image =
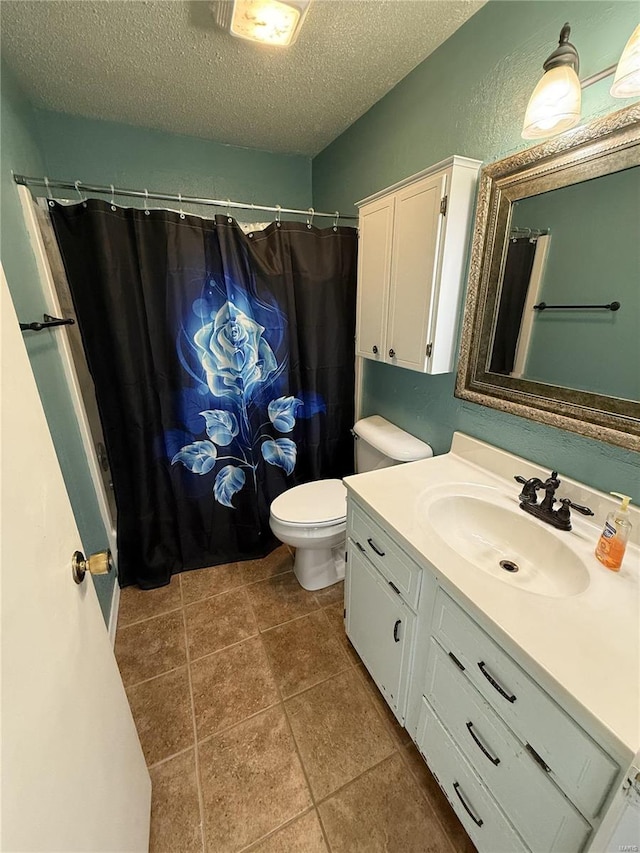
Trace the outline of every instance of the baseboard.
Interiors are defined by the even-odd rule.
[[[109,620],[108,633],[112,648],[115,644],[116,632],[117,626],[120,595],[120,586],[116,577],[111,602],[111,606]]]

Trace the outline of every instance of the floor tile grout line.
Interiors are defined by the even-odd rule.
[[[190,745],[157,761],[152,764],[147,765],[147,769],[150,771],[158,768],[172,760],[194,750],[194,744],[190,744]]]
[[[312,804],[318,815],[324,840],[328,851],[332,853],[332,849],[328,838],[321,820],[320,820],[315,797],[311,785],[308,773],[293,730],[287,708],[270,659],[263,640],[262,642],[269,668],[281,702],[283,712],[288,730],[304,777]]]
[[[182,584],[182,579],[179,577],[179,584],[182,607],[183,626],[187,667],[189,691],[191,708],[193,734],[196,781],[200,819],[200,833],[203,853],[206,853],[207,847],[204,804],[201,781],[196,718],[195,705],[192,680],[186,612],[184,605],[184,600]]]
[[[170,608],[136,620],[122,624],[118,623],[117,632],[136,626],[156,618],[174,613],[182,609],[182,604]]]
[[[228,726],[227,726],[198,739],[197,744],[201,746],[206,744],[216,737],[228,734],[238,727],[259,716],[265,712],[276,708],[283,703],[279,695],[276,701],[241,719]]]
[[[451,853],[457,853],[457,848],[450,837],[448,830],[442,822],[438,813],[426,791],[423,790],[416,775],[413,770],[407,755],[407,750],[409,746],[415,746],[412,740],[410,743],[399,749],[400,756],[417,786],[421,795],[428,805],[434,817],[437,824],[440,828],[451,849]]]
[[[185,662],[175,667],[160,673],[130,684],[124,684],[125,691],[129,691],[129,690],[163,677],[174,673],[181,669],[187,668],[188,665],[185,658]]]
[[[259,633],[262,634],[266,633],[272,630],[299,620],[304,618],[314,613],[322,612],[322,607],[318,607],[303,614],[269,626],[264,628],[259,628]]]
[[[319,808],[329,800],[336,796],[371,772],[387,761],[392,758],[395,753],[400,752],[395,744],[392,751],[371,766],[361,772],[355,777],[346,782],[319,800],[316,804],[316,808],[320,814]]]
[[[250,853],[266,841],[271,838],[280,831],[291,825],[298,820],[310,813],[316,811],[314,805],[306,808],[298,814],[293,817],[288,819],[281,824],[280,825],[246,846],[235,852],[236,853]]]

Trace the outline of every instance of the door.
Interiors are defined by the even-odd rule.
[[[384,361],[386,349],[386,321],[392,252],[392,238],[394,207],[394,197],[388,197],[361,208],[359,220],[358,286],[356,341],[356,352],[358,356]]]
[[[387,333],[387,356],[390,363],[424,372],[427,355],[426,351],[434,309],[435,281],[438,270],[438,260],[443,218],[440,209],[442,199],[446,193],[447,174],[440,173],[425,178],[399,191],[396,196],[393,236],[393,252]]]
[[[80,540],[5,279],[0,269],[2,348],[2,426],[0,453],[2,470],[1,571],[2,685],[2,819],[0,849],[6,853],[22,851],[136,853],[148,850],[151,783],[90,576],[77,586],[71,575],[71,558]]]
[[[414,617],[402,600],[390,587],[353,543],[348,541],[346,608],[346,632],[353,645],[399,720],[403,723],[406,694],[406,682],[414,625]]]

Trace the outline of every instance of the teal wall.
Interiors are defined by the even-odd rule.
[[[208,140],[115,123],[38,110],[35,117],[48,176],[62,179],[187,195],[225,199],[308,209],[312,204],[311,161],[308,157],[286,155],[219,144]],[[269,214],[247,211],[231,211],[239,221],[264,221],[272,218]],[[224,210],[183,205],[185,210],[208,216]],[[142,202],[122,199],[122,204],[142,206]]]
[[[19,320],[28,321],[40,319],[45,309],[34,258],[23,222],[22,210],[10,170],[42,175],[45,163],[37,144],[33,112],[7,69],[3,67],[0,82],[0,170],[2,201],[0,224],[0,255]],[[44,331],[37,333],[25,333],[25,341],[70,499],[85,552],[89,553],[109,547],[106,533],[102,523],[69,393],[55,342],[56,331]],[[114,577],[95,577],[95,584],[104,617],[108,622]]]
[[[640,242],[638,238],[640,223],[640,166],[525,199],[515,205],[512,224],[532,228],[549,228],[551,236],[542,285],[537,300],[551,304],[601,304],[618,300],[622,307],[618,312],[581,310],[536,312],[528,358],[524,375],[528,378],[557,385],[640,401]]]
[[[541,64],[557,42],[560,28],[566,20],[572,24],[572,39],[581,54],[581,76],[587,76],[617,61],[625,42],[637,24],[637,2],[495,2],[491,1],[313,161],[314,207],[347,211],[356,201],[455,153],[491,162],[527,146],[519,135],[528,98],[541,73]],[[455,375],[428,376],[367,360],[364,370],[364,414],[377,412],[430,443],[437,454],[449,451],[453,430],[462,431],[606,491],[616,489],[640,499],[639,454],[454,398]],[[611,99],[607,79],[583,92],[583,119],[607,113],[629,102]]]
[[[311,207],[311,163],[309,159],[217,144],[206,140],[62,114],[32,109],[7,69],[3,68],[1,83],[1,134],[0,169],[2,184],[1,254],[11,293],[20,318],[36,319],[43,314],[43,299],[11,172],[138,188],[202,196],[216,196],[243,201],[304,208]],[[69,395],[55,343],[55,330],[24,336],[86,553],[106,548],[107,542]],[[94,579],[103,613],[108,622],[114,577]],[[270,216],[249,211],[236,217],[244,221],[261,221]],[[203,208],[183,208],[203,214]],[[119,199],[125,205],[132,201]]]

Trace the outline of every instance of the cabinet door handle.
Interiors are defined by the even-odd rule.
[[[401,624],[401,620],[399,619],[395,622],[394,626],[393,633],[394,640],[396,643],[400,641],[400,637],[398,633],[398,630]]]
[[[470,735],[478,747],[485,756],[491,761],[494,766],[498,766],[500,763],[500,759],[491,755],[478,738],[473,729],[473,723],[470,721],[466,723],[466,727],[468,730]]]
[[[372,539],[373,538],[368,538],[367,541],[370,546],[375,553],[382,557],[386,556],[385,555],[385,552],[380,550],[374,543]]]
[[[389,350],[389,357],[394,358],[395,356],[395,352],[393,348],[392,348],[390,349]]]
[[[509,695],[500,685],[488,672],[485,668],[485,663],[481,660],[477,665],[484,676],[495,689],[508,701],[513,704],[516,700],[516,695]]]
[[[462,805],[467,813],[478,827],[481,827],[483,824],[483,820],[475,816],[465,801],[462,795],[461,795],[459,783],[455,782],[453,787]]]
[[[378,352],[378,348],[377,345],[374,345],[372,348],[372,352],[375,354],[379,353]]]
[[[357,547],[362,553],[366,553],[366,550],[357,540],[356,543],[355,543]]]

